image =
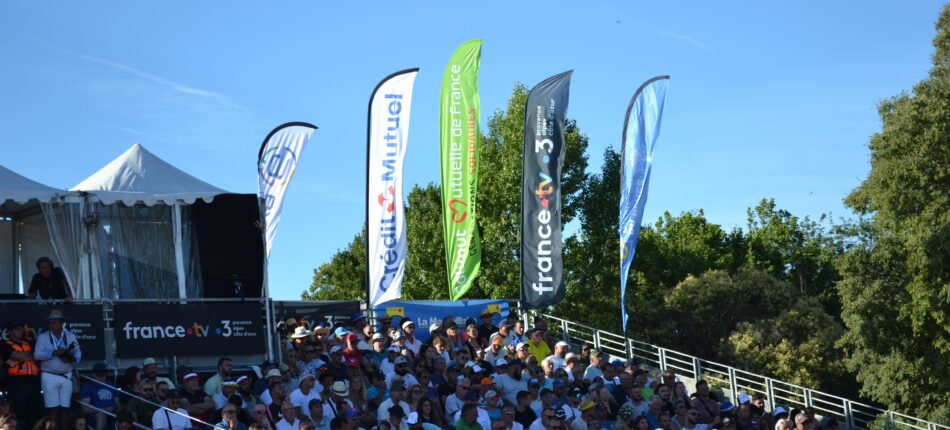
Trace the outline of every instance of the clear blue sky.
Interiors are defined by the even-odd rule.
[[[882,99],[910,89],[929,69],[934,24],[942,2],[606,2],[602,1],[362,2],[112,2],[2,2],[0,17],[0,164],[59,189],[74,186],[135,143],[211,184],[235,192],[256,192],[255,158],[262,139],[273,127],[290,120],[310,121],[320,127],[305,152],[288,195],[270,262],[272,296],[295,299],[310,284],[313,269],[347,244],[363,223],[366,104],[379,79],[402,68],[421,67],[415,88],[406,170],[406,186],[438,180],[438,93],[444,65],[458,44],[473,38],[484,38],[480,81],[483,129],[490,112],[503,107],[515,81],[530,85],[567,69],[574,69],[569,114],[590,138],[591,172],[598,172],[604,148],[619,145],[624,111],[633,91],[651,75],[672,74],[644,222],[652,223],[665,209],[675,213],[702,208],[713,223],[745,227],[745,209],[767,196],[795,214],[850,216],[840,201],[869,171],[867,138],[880,127],[875,106]]]

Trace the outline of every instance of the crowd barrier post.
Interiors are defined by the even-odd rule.
[[[728,377],[730,386],[731,398],[733,405],[738,404],[738,397],[737,399],[738,391],[738,382],[736,376],[735,369],[729,366],[728,371]]]
[[[273,315],[272,305],[273,301],[268,297],[263,298],[263,303],[265,310],[265,322],[266,324],[265,329],[267,333],[266,338],[266,349],[267,359],[273,361],[274,359],[274,350],[273,352],[274,344],[273,342],[274,330],[272,314]]]

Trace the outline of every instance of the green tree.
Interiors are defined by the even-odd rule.
[[[950,424],[950,35],[950,8],[948,4],[937,20],[933,66],[927,78],[915,85],[912,93],[904,93],[883,102],[878,106],[883,128],[870,139],[871,169],[867,177],[846,199],[846,204],[863,216],[856,245],[841,259],[842,280],[839,287],[846,330],[842,343],[850,355],[849,365],[861,383],[863,394],[892,408]]]
[[[736,328],[721,345],[720,355],[729,362],[742,369],[760,372],[785,381],[808,387],[825,389],[836,393],[851,392],[853,385],[853,378],[849,381],[842,354],[835,346],[842,333],[841,325],[825,312],[819,301],[812,297],[800,297],[794,300],[794,304],[774,317],[739,323]],[[789,289],[795,288],[788,284]]]
[[[497,110],[489,117],[487,134],[482,140],[479,181],[479,193],[477,200],[482,249],[482,261],[480,274],[467,297],[519,298],[519,271],[521,188],[524,112],[528,91],[524,85],[516,84],[505,110]],[[433,184],[414,186],[407,197],[406,210],[408,242],[407,267],[403,285],[404,297],[408,299],[446,299],[448,295],[441,220],[440,186]],[[359,233],[345,249],[340,251],[327,263],[315,270],[313,283],[303,295],[304,299],[365,298],[365,233]],[[587,181],[587,137],[581,134],[574,121],[568,120],[565,125],[566,154],[562,176],[563,223],[567,224],[576,216],[580,202],[580,193]]]
[[[836,285],[840,277],[835,264],[844,249],[843,241],[832,232],[838,227],[832,225],[827,229],[821,223],[827,218],[823,215],[818,223],[807,217],[802,219],[785,210],[778,209],[773,199],[764,199],[754,208],[747,209],[748,225],[746,261],[749,266],[769,273],[792,284],[798,289],[801,296],[817,297],[826,312],[832,315],[840,315],[841,308],[837,293]]]

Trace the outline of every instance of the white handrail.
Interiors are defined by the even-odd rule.
[[[694,379],[710,379],[725,387],[735,396],[741,391],[751,394],[763,393],[774,407],[775,400],[782,400],[787,407],[814,407],[835,419],[843,420],[849,430],[865,430],[882,428],[877,420],[883,420],[885,430],[950,430],[950,426],[936,423],[904,414],[879,408],[830,394],[734,368],[730,366],[636,340],[630,339],[623,350],[616,348],[617,338],[622,342],[623,336],[597,329],[593,327],[532,310],[529,314],[557,323],[550,326],[560,328],[566,341],[574,343],[580,341],[627,358],[636,357],[644,360],[650,365],[663,371],[669,369],[685,375],[692,373]]]
[[[114,389],[120,393],[131,397],[139,399],[139,400],[165,410],[165,411],[182,416],[208,427],[214,428],[216,424],[212,424],[191,416],[166,407],[162,404],[151,401],[132,392],[128,391],[122,389],[90,377],[89,376],[80,374],[79,376],[83,379],[109,387]],[[169,389],[174,389],[170,387]]]

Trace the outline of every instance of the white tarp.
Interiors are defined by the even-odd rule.
[[[171,205],[179,203],[193,204],[198,198],[210,203],[214,196],[228,192],[198,179],[173,166],[150,152],[139,144],[135,144],[124,153],[104,167],[75,186],[70,190],[89,192],[95,201],[110,205],[120,200],[128,206],[140,203],[150,206],[160,203]]]
[[[30,278],[35,271],[33,264],[39,256],[47,256],[56,259],[39,205],[40,202],[48,202],[67,192],[47,186],[18,174],[0,165],[0,293],[16,293],[19,289],[18,266],[22,265],[23,284],[28,286]],[[19,249],[20,256],[15,250]]]
[[[31,200],[42,201],[50,201],[58,194],[63,194],[65,190],[58,190],[29,179],[10,170],[0,165],[0,204],[14,203],[25,204]]]

